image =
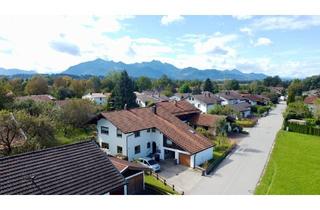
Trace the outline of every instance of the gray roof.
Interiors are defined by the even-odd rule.
[[[100,149],[93,140],[84,142],[47,149],[18,155],[9,157],[0,158],[0,194],[36,194],[59,195],[72,195],[104,194],[125,184],[124,178],[114,166],[108,158],[107,154]]]
[[[213,93],[206,91],[201,94],[195,95],[192,96],[199,101],[200,101],[206,104],[220,104],[222,100],[218,97],[213,94]]]
[[[218,93],[217,96],[221,97],[228,100],[235,100],[239,99],[239,100],[243,99],[241,95],[238,93],[234,91],[223,91],[225,92]]]
[[[246,111],[251,110],[251,106],[250,104],[246,102],[244,102],[240,103],[231,105],[226,105],[229,106],[234,110],[239,112],[243,112]]]

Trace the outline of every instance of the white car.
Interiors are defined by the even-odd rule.
[[[160,166],[156,161],[151,158],[146,157],[144,158],[140,158],[139,157],[138,162],[144,165],[152,170],[156,172],[159,171],[160,171]]]

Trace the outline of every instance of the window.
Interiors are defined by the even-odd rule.
[[[172,145],[173,144],[172,141],[171,142],[168,138],[166,141],[167,145]]]
[[[152,131],[153,133],[156,132],[156,128],[152,128]]]
[[[136,137],[140,137],[140,131],[136,131],[135,133],[134,131],[134,136]]]
[[[122,133],[120,129],[117,128],[117,137],[122,137]]]
[[[136,146],[135,147],[135,154],[139,154],[140,152],[140,145]]]
[[[109,128],[107,127],[101,126],[101,134],[104,134],[108,135],[109,133]]]
[[[150,148],[151,147],[151,143],[149,141],[147,144],[147,148]]]
[[[200,108],[200,104],[198,104],[197,107]]]
[[[148,131],[147,132],[149,133],[150,132],[150,128],[146,130]]]
[[[122,154],[122,147],[121,146],[117,146],[117,152],[118,154]]]
[[[104,142],[102,142],[101,147],[104,148],[109,149],[109,144]]]

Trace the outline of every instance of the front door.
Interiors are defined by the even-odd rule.
[[[152,152],[154,155],[157,151],[156,144],[155,142],[152,142]]]

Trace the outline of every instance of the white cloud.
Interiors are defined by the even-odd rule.
[[[253,18],[253,16],[249,15],[233,15],[235,16],[231,16],[239,20],[247,20]]]
[[[163,16],[161,19],[161,24],[164,25],[168,25],[175,22],[179,22],[184,20],[184,17],[179,15],[166,15],[168,16]]]
[[[240,28],[240,32],[244,33],[250,36],[253,36],[253,33],[251,28],[247,27],[242,27],[244,28]]]
[[[257,30],[271,30],[280,29],[295,30],[299,30],[315,26],[319,26],[320,24],[320,16],[269,16],[255,19],[253,22],[252,27],[256,29]]]
[[[256,43],[254,43],[254,45],[255,47],[260,46],[268,46],[272,44],[272,42],[269,38],[263,37],[261,37],[257,39]]]

